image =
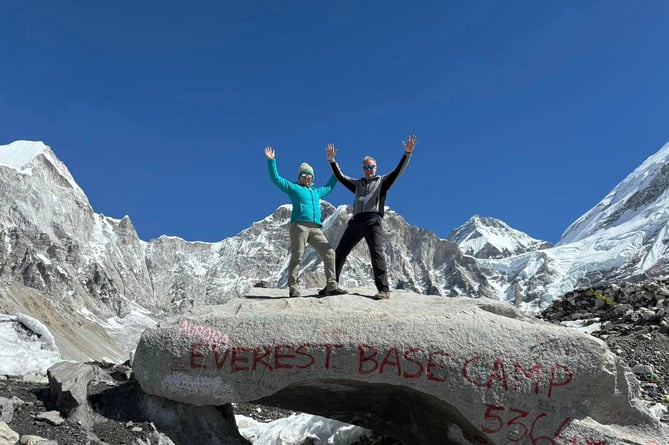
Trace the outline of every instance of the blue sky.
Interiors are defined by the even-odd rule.
[[[263,148],[268,145],[275,147],[280,174],[292,179],[300,162],[309,162],[316,170],[316,186],[325,182],[330,174],[325,155],[326,144],[334,142],[343,171],[352,176],[361,175],[360,161],[366,154],[376,157],[381,174],[393,169],[403,152],[402,140],[415,133],[419,141],[407,171],[389,192],[387,203],[411,224],[430,230],[443,238],[475,214],[498,218],[536,238],[556,243],[567,226],[598,202],[627,175],[669,140],[669,25],[668,1],[478,1],[289,1],[96,2],[64,1],[6,2],[0,3],[0,146],[19,139],[40,140],[50,145],[88,196],[95,211],[118,219],[128,214],[144,241],[164,234],[212,243],[234,235],[271,213],[288,199],[268,181]],[[352,203],[352,194],[339,184],[327,200],[336,205]]]

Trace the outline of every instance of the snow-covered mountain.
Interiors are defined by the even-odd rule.
[[[580,241],[593,236],[606,237],[623,233],[642,232],[648,237],[655,237],[661,229],[665,227],[667,221],[669,198],[667,192],[669,188],[669,143],[649,157],[610,192],[604,199],[569,226],[562,236],[559,244],[566,244]]]
[[[496,287],[501,298],[520,304],[535,306],[539,302],[547,302],[573,289],[607,283],[618,283],[624,281],[639,281],[649,277],[664,278],[669,272],[667,246],[669,242],[668,224],[669,216],[669,144],[665,144],[658,152],[651,156],[621,182],[600,202],[567,228],[561,239],[554,247],[500,259],[481,259],[478,263],[491,283]]]
[[[64,356],[79,359],[107,357],[115,361],[131,348],[136,334],[161,314],[186,311],[195,306],[220,303],[244,294],[253,285],[283,286],[286,282],[289,242],[286,227],[291,213],[288,205],[280,206],[275,212],[236,235],[216,243],[189,242],[177,237],[164,236],[147,242],[139,239],[129,217],[114,219],[94,212],[85,194],[53,151],[41,142],[19,141],[0,147],[0,271],[0,313],[24,312],[32,315],[68,341],[68,347],[61,347]],[[486,297],[509,301],[533,311],[576,287],[606,281],[619,281],[643,275],[663,276],[666,269],[666,235],[669,144],[647,160],[601,202],[571,226],[556,247],[530,237],[497,219],[475,216],[444,240],[431,232],[408,224],[400,215],[388,208],[383,224],[387,234],[385,249],[390,266],[389,277],[392,286],[432,295]],[[340,284],[344,287],[374,286],[366,244],[360,243],[349,256]],[[334,245],[343,232],[350,213],[350,206],[335,207],[323,201],[324,231]],[[309,247],[303,260],[301,282],[306,287],[321,287],[324,281],[321,258]]]
[[[475,215],[463,225],[452,231],[447,239],[459,246],[463,253],[479,258],[504,258],[528,252],[552,247],[551,243],[532,238],[523,232],[514,229],[499,219]]]

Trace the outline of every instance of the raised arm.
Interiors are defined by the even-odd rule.
[[[395,169],[383,177],[382,190],[387,191],[393,184],[396,180],[404,171],[408,165],[410,159],[415,146],[418,142],[415,135],[410,135],[407,142],[402,141],[404,148],[404,154]]]
[[[337,180],[343,184],[346,188],[355,193],[355,185],[352,178],[350,178],[342,173],[335,159],[336,151],[334,144],[330,143],[326,148],[326,155],[333,173]]]
[[[282,191],[286,192],[292,188],[292,184],[287,180],[279,175],[278,170],[276,165],[275,152],[273,148],[268,146],[269,147],[265,147],[265,155],[267,159],[267,164],[269,176],[273,184],[274,184]]]

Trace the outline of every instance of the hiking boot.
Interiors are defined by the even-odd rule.
[[[299,291],[295,290],[290,290],[289,293],[289,297],[291,298],[300,297],[301,295]]]
[[[381,290],[377,292],[377,294],[373,297],[378,300],[389,299],[390,297],[390,292],[387,290]]]
[[[329,291],[326,287],[320,290],[319,290],[318,294],[322,296],[326,296],[339,295],[347,294],[347,291],[338,287]]]

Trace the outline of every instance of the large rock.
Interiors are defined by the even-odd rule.
[[[47,373],[49,380],[51,395],[56,398],[56,404],[60,412],[68,417],[72,417],[81,423],[90,426],[93,422],[87,404],[87,388],[89,383],[95,376],[95,368],[92,364],[63,361],[53,364],[48,370]]]
[[[137,349],[132,369],[145,392],[184,403],[199,405],[220,405],[237,401],[253,401],[324,416],[365,427],[410,444],[603,444],[623,443],[662,445],[669,434],[637,398],[639,387],[629,369],[597,338],[524,316],[507,304],[485,299],[431,297],[408,292],[393,292],[391,300],[377,301],[358,295],[292,299],[284,298],[285,290],[255,289],[248,298],[206,308],[202,312],[162,322],[159,328],[145,330]]]

